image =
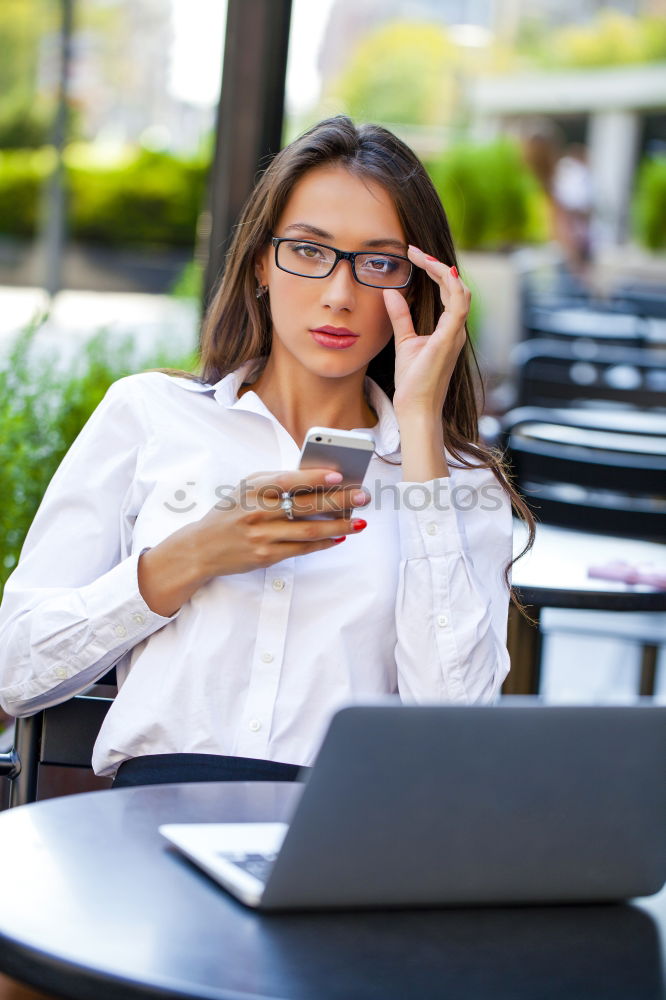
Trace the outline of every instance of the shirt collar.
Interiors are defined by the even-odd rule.
[[[268,409],[258,395],[251,388],[239,398],[238,393],[243,383],[251,382],[266,360],[260,357],[248,360],[214,384],[199,382],[187,379],[180,379],[181,386],[192,391],[213,392],[218,403],[228,409],[244,410],[257,413],[275,420],[274,416]],[[370,403],[378,418],[378,422],[371,428],[353,428],[371,432],[375,439],[375,450],[377,454],[383,456],[396,454],[399,450],[400,441],[398,424],[392,404],[388,396],[374,380],[366,376],[364,386]]]

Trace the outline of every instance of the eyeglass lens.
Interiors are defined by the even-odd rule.
[[[333,250],[315,243],[289,240],[278,244],[278,266],[298,275],[310,277],[325,277],[330,273],[336,263],[336,255]],[[396,287],[404,285],[409,278],[411,271],[410,261],[397,257],[374,252],[355,256],[355,267],[358,278],[363,282],[378,287]]]

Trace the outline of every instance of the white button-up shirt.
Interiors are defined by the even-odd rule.
[[[244,478],[255,472],[296,469],[300,448],[253,390],[237,395],[257,367],[248,362],[213,386],[153,371],[115,381],[69,450],[48,487],[24,543],[20,561],[7,582],[0,611],[0,703],[11,715],[26,715],[58,703],[86,689],[115,665],[120,687],[96,741],[92,764],[97,774],[113,774],[123,760],[139,755],[175,752],[220,753],[311,765],[334,710],[344,704],[396,693],[406,702],[489,701],[495,697],[508,670],[506,639],[508,596],[502,573],[511,556],[512,520],[507,498],[490,470],[450,467],[450,477],[409,484],[401,480],[398,425],[390,399],[371,379],[365,379],[369,400],[379,419],[372,431],[377,446],[364,482],[373,499],[360,511],[369,526],[338,547],[289,558],[264,569],[216,577],[200,588],[170,619],[154,613],[138,589],[137,565],[140,554],[189,522],[197,521]]]

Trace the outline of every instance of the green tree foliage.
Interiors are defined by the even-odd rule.
[[[55,115],[62,17],[60,0],[0,0],[0,149],[39,148],[50,140]],[[98,47],[96,58],[103,68],[104,76],[117,91],[127,84],[128,67],[122,51],[124,11],[122,4],[94,4],[80,1],[74,4],[74,43],[83,38],[88,46],[92,39]],[[68,111],[67,137],[72,140],[80,134],[83,120],[82,109],[72,97]]]
[[[358,43],[345,70],[332,87],[331,98],[353,117],[361,120],[430,125],[442,124],[448,120],[455,102],[454,88],[450,85],[452,69],[456,61],[456,48],[441,27],[433,24],[393,21],[364,38]]]
[[[599,11],[590,23],[563,28],[555,32],[532,23],[530,29],[525,27],[520,48],[523,59],[528,56],[531,62],[548,67],[597,68],[616,65],[637,64],[666,61],[666,19],[654,17],[632,17],[611,8]]]
[[[36,93],[40,43],[43,36],[53,32],[57,29],[59,5],[47,0],[3,0],[0,6],[0,101],[5,102],[33,99]]]
[[[43,145],[47,139],[54,108],[53,101],[38,92],[38,71],[40,52],[47,37],[53,38],[57,27],[58,5],[46,0],[3,0],[0,4],[0,148],[33,147]]]
[[[639,171],[635,199],[632,207],[635,234],[641,243],[652,250],[666,250],[666,157],[649,158],[643,162]]]
[[[514,244],[544,240],[547,230],[547,217],[544,199],[534,179],[522,160],[519,149],[509,139],[502,139],[488,145],[459,144],[447,150],[436,160],[428,163],[428,169],[445,208],[456,244],[464,249],[500,249]]]

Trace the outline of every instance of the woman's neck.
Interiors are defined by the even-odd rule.
[[[292,437],[300,449],[310,426],[322,426],[349,429],[374,426],[378,418],[370,406],[364,392],[364,371],[356,372],[348,376],[337,378],[328,378],[303,370],[284,371],[282,366],[269,356],[266,365],[254,383],[239,390],[239,396],[252,389]]]

